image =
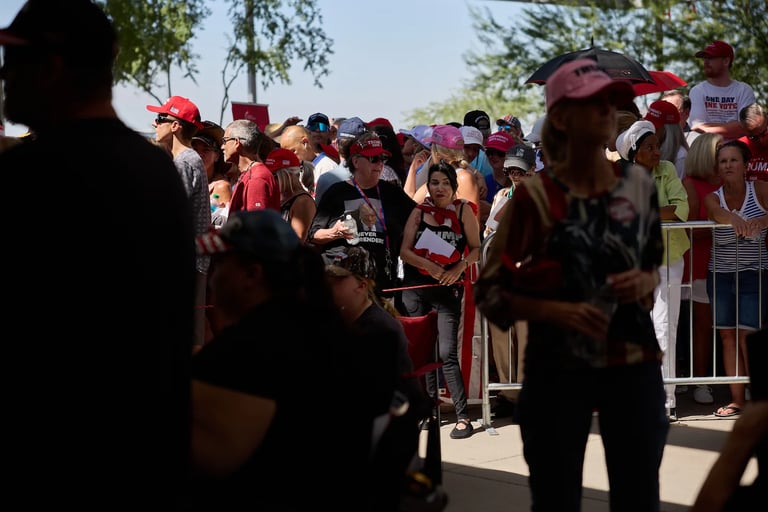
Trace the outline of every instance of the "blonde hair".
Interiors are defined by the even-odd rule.
[[[299,178],[300,174],[300,167],[287,167],[276,170],[274,175],[279,187],[281,194],[293,196],[298,191],[304,190]]]
[[[716,154],[718,146],[722,143],[723,139],[722,135],[713,133],[702,133],[694,139],[690,146],[684,165],[685,174],[693,178],[704,179],[716,174]]]
[[[432,163],[439,163],[440,161],[444,161],[455,168],[458,167],[464,169],[470,168],[470,164],[465,158],[463,149],[453,149],[434,143],[431,144]]]

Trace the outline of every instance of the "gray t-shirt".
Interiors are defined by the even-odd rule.
[[[183,183],[187,195],[190,201],[191,214],[196,235],[205,234],[210,229],[211,219],[210,199],[208,191],[208,181],[203,161],[195,150],[188,148],[177,155],[174,159],[174,163]],[[196,262],[196,270],[201,273],[207,273],[211,257],[198,255]]]

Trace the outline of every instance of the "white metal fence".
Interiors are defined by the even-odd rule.
[[[712,338],[711,353],[712,369],[711,374],[704,376],[693,376],[693,319],[693,300],[688,300],[688,341],[688,377],[669,378],[671,366],[677,362],[665,356],[662,368],[665,384],[683,385],[749,383],[749,378],[745,368],[736,367],[736,376],[717,375],[718,361],[718,339],[716,330],[712,328]],[[495,391],[510,390],[518,390],[522,388],[522,382],[489,382],[490,359],[489,354],[490,338],[488,320],[478,310],[482,351],[482,420],[486,431],[493,435],[490,401],[490,393]],[[667,278],[668,290],[673,286],[678,286],[691,292],[693,284],[693,256],[697,248],[692,231],[699,229],[713,230],[719,227],[732,227],[726,224],[719,224],[709,221],[692,221],[677,223],[662,223],[662,231],[668,242],[672,229],[685,229],[691,242],[691,248],[684,257],[688,259],[687,277],[682,284],[672,285]],[[480,267],[487,261],[488,254],[495,232],[485,238],[481,246]],[[508,359],[511,366],[516,364],[511,340],[508,335]],[[764,326],[767,320],[762,317],[764,308],[761,300],[760,307],[760,325]],[[716,318],[717,303],[712,303],[712,319]],[[506,375],[516,375],[511,367],[506,370]],[[761,261],[759,267],[763,273],[766,262]],[[737,299],[736,312],[737,319],[739,305]],[[736,262],[739,257],[737,245]],[[761,287],[759,297],[763,299]],[[680,339],[675,342],[680,347]],[[741,348],[737,345],[737,354]],[[521,352],[518,357],[524,357]]]

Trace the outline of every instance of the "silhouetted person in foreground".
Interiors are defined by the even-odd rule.
[[[4,306],[6,325],[30,318],[15,327],[20,338],[6,341],[3,358],[4,462],[12,470],[8,487],[28,490],[31,482],[38,491],[23,496],[28,507],[41,508],[74,506],[80,510],[177,510],[181,486],[188,472],[189,432],[189,362],[191,350],[195,249],[184,188],[169,156],[119,120],[112,105],[112,68],[117,49],[116,32],[97,4],[84,0],[61,2],[29,0],[6,29],[0,30],[0,43],[4,48],[5,114],[11,122],[28,126],[37,136],[0,154],[0,167],[6,175],[24,178],[30,193],[6,228],[5,288],[12,295]]]

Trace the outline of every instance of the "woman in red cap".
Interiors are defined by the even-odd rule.
[[[271,170],[277,181],[281,196],[281,214],[283,219],[291,225],[300,240],[305,241],[311,224],[316,212],[316,205],[313,198],[301,183],[301,177],[304,165],[311,165],[307,162],[301,162],[293,151],[281,148],[271,150],[265,161],[266,166]]]

